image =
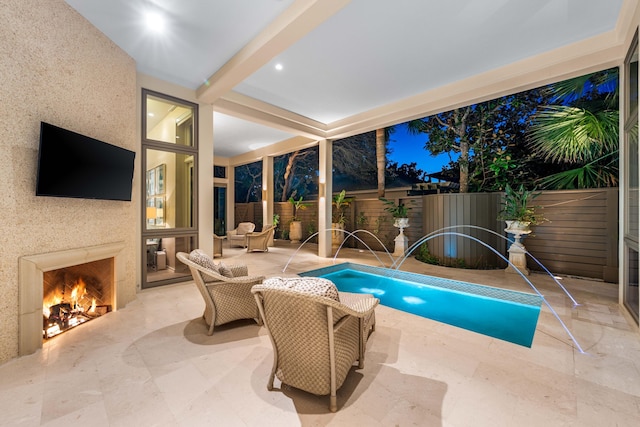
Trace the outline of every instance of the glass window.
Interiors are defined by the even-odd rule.
[[[623,191],[625,202],[623,211],[624,225],[624,237],[625,255],[623,259],[623,302],[637,323],[639,318],[640,308],[638,285],[639,258],[638,253],[639,231],[639,202],[640,196],[639,181],[638,122],[638,40],[637,32],[635,38],[625,62],[626,77],[623,95],[627,109],[624,116],[624,154],[625,176]]]
[[[637,34],[626,60],[625,68],[627,72],[626,78],[625,97],[628,108],[625,115],[624,135],[625,151],[625,172],[626,184],[624,189],[625,195],[624,233],[625,239],[637,244],[639,240],[639,205],[640,199],[639,177],[638,125],[638,45]]]
[[[146,221],[147,229],[189,228],[194,226],[193,186],[194,172],[194,158],[192,154],[187,154],[163,151],[152,149],[146,149]]]
[[[639,316],[639,309],[640,301],[638,268],[639,262],[638,251],[633,248],[627,248],[627,263],[628,267],[627,271],[626,284],[624,288],[624,298],[623,300],[625,305],[638,323]]]
[[[195,122],[195,107],[186,103],[181,102],[172,98],[166,98],[146,93],[145,104],[146,126],[145,139],[156,141],[191,147],[195,146],[194,136]]]
[[[214,187],[214,234],[221,236],[225,236],[226,234],[226,187]]]
[[[226,178],[226,167],[224,166],[220,166],[214,165],[214,177],[217,178]]]
[[[195,235],[183,236],[168,236],[164,235],[151,238],[146,238],[146,288],[179,281],[183,281],[191,278],[191,274],[187,266],[182,263],[177,259],[176,254],[180,252],[188,253],[197,248],[196,243],[197,239]]]
[[[198,247],[197,186],[197,158],[198,154],[197,131],[198,104],[193,103],[143,89],[141,125],[144,131],[142,137],[142,160],[141,164],[142,194],[141,219],[143,226],[141,232],[143,273],[142,288],[157,286],[188,280],[192,277],[187,268],[176,259],[176,252],[188,252]]]
[[[629,60],[627,68],[628,99],[627,117],[633,114],[636,114],[636,110],[638,106],[638,50],[636,45],[636,48],[633,52]]]

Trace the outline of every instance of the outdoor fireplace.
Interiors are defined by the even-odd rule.
[[[19,352],[21,356],[33,353],[42,347],[43,337],[54,336],[66,329],[85,322],[109,311],[117,309],[118,287],[124,283],[124,261],[122,254],[125,244],[121,242],[34,255],[24,256],[19,259]]]
[[[111,299],[113,284],[113,258],[104,259],[44,272],[43,277],[43,338],[48,339],[111,311]]]

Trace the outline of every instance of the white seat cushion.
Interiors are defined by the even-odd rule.
[[[276,288],[284,288],[294,290],[301,293],[305,293],[327,297],[339,302],[339,296],[337,288],[334,283],[327,279],[314,277],[294,278],[273,277],[264,280],[262,284],[264,286]]]

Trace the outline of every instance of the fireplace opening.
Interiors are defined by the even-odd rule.
[[[43,339],[46,340],[107,313],[112,310],[112,292],[114,280],[114,257],[43,272]]]

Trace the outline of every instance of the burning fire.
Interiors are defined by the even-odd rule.
[[[43,300],[43,313],[44,317],[43,330],[43,337],[50,338],[68,329],[74,327],[91,319],[91,317],[84,314],[85,312],[92,313],[95,317],[96,307],[96,299],[92,298],[90,304],[87,295],[87,286],[83,279],[79,278],[73,286],[64,284],[62,288],[47,296]],[[64,295],[67,288],[71,288],[68,298]]]

